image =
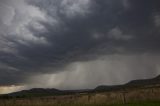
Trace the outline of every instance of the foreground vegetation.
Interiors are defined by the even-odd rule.
[[[0,102],[0,106],[160,106],[160,102],[144,102],[130,103],[122,104],[124,103],[120,104],[115,104],[101,103],[93,103],[95,104],[91,103],[87,104],[83,103],[85,104],[81,103],[51,103],[43,102],[43,103],[39,101],[33,102],[28,103],[30,102],[24,102],[18,103],[11,101],[7,101],[9,102]]]
[[[66,95],[52,96],[43,96],[45,97],[39,96],[35,97],[31,96],[23,97],[14,97],[14,96],[11,98],[5,97],[0,99],[0,106],[160,106],[160,88],[159,86],[157,87],[138,88],[133,89],[129,89],[113,91],[103,92],[82,93],[78,93]]]

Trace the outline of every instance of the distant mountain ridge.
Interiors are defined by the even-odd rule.
[[[59,95],[63,94],[63,92],[57,89],[51,88],[53,89],[49,89],[37,88],[32,88],[34,89],[27,90],[23,90],[21,91],[8,94],[8,95],[13,96],[42,96],[55,95]]]
[[[148,79],[134,80],[127,83],[123,85],[117,85],[109,86],[103,85],[99,86],[94,89],[90,89],[78,90],[60,90],[52,88],[52,89],[35,88],[29,90],[25,90],[21,91],[8,94],[4,95],[1,96],[18,97],[35,97],[48,96],[65,95],[80,93],[84,93],[99,92],[113,91],[118,90],[133,88],[140,87],[157,86],[159,86],[160,84],[160,75],[154,78],[150,79]]]
[[[160,84],[160,75],[156,77],[151,79],[147,79],[135,80],[128,82],[130,83],[124,84],[127,86],[144,86],[151,85]]]
[[[134,80],[131,81],[123,85],[116,85],[110,86],[102,85],[95,88],[94,91],[104,91],[119,90],[129,88],[144,87],[159,86],[160,86],[160,75],[154,78],[148,79]]]

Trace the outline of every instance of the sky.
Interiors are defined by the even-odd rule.
[[[155,77],[155,76],[160,74],[160,1],[158,0],[81,0],[1,0],[0,5],[0,87],[0,93],[5,93],[22,89],[37,88],[79,89],[93,88],[99,85],[107,85],[124,84],[131,80],[149,78]]]

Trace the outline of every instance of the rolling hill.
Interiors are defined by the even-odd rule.
[[[52,88],[52,89],[35,88],[28,90],[24,90],[19,92],[9,93],[11,94],[1,95],[0,97],[21,97],[19,98],[24,97],[36,97],[49,96],[66,95],[74,94],[79,93],[87,93],[100,92],[113,91],[127,89],[134,88],[149,87],[153,87],[157,86],[156,87],[160,85],[160,75],[154,78],[150,79],[148,79],[134,80],[127,83],[123,85],[117,85],[109,86],[103,85],[99,86],[94,89],[90,89],[78,90],[60,90]]]

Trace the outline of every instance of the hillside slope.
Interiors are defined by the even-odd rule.
[[[94,89],[77,90],[60,90],[52,88],[52,89],[35,88],[34,89],[26,90],[21,91],[17,92],[4,95],[1,95],[0,97],[34,97],[49,96],[66,95],[74,94],[79,93],[87,93],[100,92],[113,91],[126,89],[142,87],[146,87],[159,86],[160,84],[160,75],[154,78],[150,79],[148,79],[134,80],[127,83],[123,85],[117,85],[109,86],[103,85],[99,86]]]

